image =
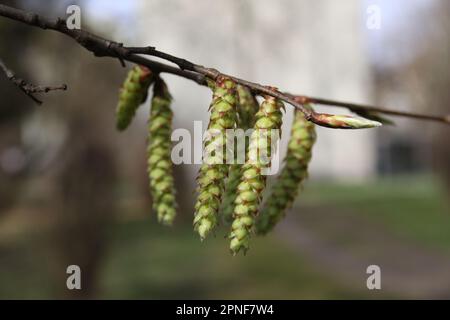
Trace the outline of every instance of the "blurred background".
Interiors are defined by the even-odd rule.
[[[115,59],[97,58],[63,35],[29,27],[0,17],[0,58],[22,77],[36,84],[68,83],[68,91],[43,95],[44,105],[38,106],[0,75],[0,298],[44,298],[229,299],[450,298],[450,127],[437,123],[395,118],[396,125],[368,130],[348,131],[319,128],[309,178],[304,189],[283,223],[269,237],[253,238],[249,254],[233,257],[228,253],[227,227],[218,228],[215,236],[201,243],[191,228],[197,165],[175,166],[180,210],[174,228],[159,226],[151,209],[145,163],[146,120],[149,104],[142,107],[131,127],[121,135],[115,131],[114,113],[119,88],[127,72]],[[354,102],[377,104],[396,109],[433,114],[450,114],[450,35],[450,2],[443,0],[352,0],[344,1],[254,0],[210,1],[206,0],[140,1],[4,1],[2,3],[54,17],[65,16],[67,5],[78,4],[81,8],[82,28],[132,46],[154,45],[161,50],[262,84],[271,84],[294,93]],[[193,131],[193,120],[207,121],[210,91],[189,81],[165,74],[174,99],[174,127]],[[82,269],[82,290],[66,290],[66,268],[73,263]],[[366,268],[375,263],[382,271],[382,290],[368,290]],[[293,109],[288,105],[282,132],[289,132]],[[319,110],[347,114],[347,110],[327,107]],[[285,153],[287,136],[283,136],[279,152]]]

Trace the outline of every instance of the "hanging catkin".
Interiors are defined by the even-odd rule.
[[[253,128],[255,120],[255,115],[259,108],[258,102],[251,92],[247,87],[240,85],[237,86],[238,104],[237,111],[238,115],[237,122],[237,128],[245,131],[251,128]],[[230,165],[229,174],[226,185],[225,192],[222,203],[222,208],[221,212],[224,220],[228,222],[232,222],[232,216],[234,209],[234,202],[236,198],[237,187],[240,181],[241,175],[242,164],[235,164]],[[248,142],[245,140],[245,150],[242,151],[246,154],[248,149]],[[241,149],[236,151],[241,152]]]
[[[116,126],[118,130],[125,130],[131,122],[139,105],[145,102],[148,89],[154,79],[152,72],[147,68],[143,66],[136,66],[130,70],[120,90],[119,96],[119,100],[116,111]]]
[[[248,158],[242,169],[242,175],[241,180],[237,188],[237,197],[236,197],[230,236],[231,240],[230,245],[230,249],[234,255],[241,250],[245,252],[249,249],[249,242],[254,222],[265,186],[266,182],[266,176],[262,172],[270,167],[270,160],[273,150],[270,148],[276,143],[271,139],[278,139],[282,121],[282,116],[281,109],[283,105],[279,100],[273,97],[267,96],[261,105],[256,115],[256,120],[252,134],[250,138],[250,143],[248,153]],[[264,153],[268,159],[262,159]]]
[[[149,120],[148,123],[148,145],[147,149],[148,155],[148,172],[150,183],[150,190],[153,202],[153,208],[156,213],[159,222],[166,225],[171,225],[175,217],[176,213],[175,191],[171,157],[171,130],[173,113],[170,107],[171,101],[171,96],[163,79],[157,78],[154,87]]]
[[[198,183],[198,197],[195,205],[194,228],[199,234],[202,241],[213,229],[217,223],[217,216],[225,186],[225,180],[228,174],[228,166],[225,162],[226,146],[227,139],[226,134],[226,129],[234,129],[236,121],[236,84],[231,80],[224,77],[219,77],[211,87],[213,91],[213,98],[210,107],[210,121],[208,126],[208,130],[212,135],[211,139],[206,139],[204,146],[205,151],[209,155],[202,165],[197,179]],[[214,150],[219,152],[210,152]]]
[[[241,85],[237,85],[238,105],[238,112],[237,127],[242,129],[246,129],[253,128],[255,121],[255,114],[259,111],[259,106],[257,101],[255,97],[251,92],[249,88]]]
[[[311,151],[316,139],[315,126],[313,123],[306,120],[302,112],[296,110],[294,116],[288,148],[284,161],[284,166],[276,182],[273,186],[259,215],[256,224],[256,232],[259,234],[264,234],[270,231],[281,220],[285,213],[286,209],[290,207],[296,196],[302,182],[307,176],[308,164],[311,158]]]

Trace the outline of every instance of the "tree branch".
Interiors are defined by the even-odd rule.
[[[126,47],[121,43],[105,39],[84,30],[68,29],[64,19],[59,19],[53,20],[40,16],[33,12],[29,12],[3,5],[0,5],[0,15],[26,24],[44,29],[50,29],[66,35],[72,38],[85,48],[93,53],[96,57],[110,57],[117,58],[123,66],[125,61],[127,61],[146,66],[157,73],[168,73],[192,80],[201,85],[206,85],[206,77],[214,79],[220,76],[228,77],[237,83],[248,87],[256,94],[272,96],[292,105],[297,109],[304,113],[307,119],[320,125],[319,119],[321,115],[303,106],[306,102],[310,102],[320,104],[345,107],[352,111],[362,111],[383,113],[392,115],[416,118],[420,119],[438,121],[450,124],[450,116],[433,116],[416,114],[361,105],[303,96],[294,96],[290,94],[281,92],[277,88],[270,86],[266,86],[222,73],[215,69],[205,67],[182,58],[177,57],[157,50],[154,46],[138,47]],[[177,67],[154,61],[141,56],[142,55],[147,55],[161,58],[175,64]]]
[[[68,85],[63,84],[59,86],[39,86],[28,83],[24,80],[20,78],[16,77],[15,73],[6,66],[4,62],[0,58],[0,68],[4,73],[9,81],[10,81],[29,97],[36,103],[40,105],[42,102],[32,94],[37,93],[46,93],[50,91],[59,90],[66,90]]]
[[[154,61],[145,58],[134,54],[126,48],[120,43],[102,38],[102,37],[92,34],[84,30],[79,30],[75,29],[71,30],[67,28],[65,20],[60,18],[54,20],[44,17],[32,12],[29,12],[0,4],[0,16],[24,23],[31,26],[38,27],[45,30],[53,30],[66,35],[73,39],[86,49],[98,57],[111,57],[116,58],[122,61],[128,61],[146,66],[156,72],[164,72],[180,76],[194,81],[200,84],[206,84],[204,76],[192,72],[181,70],[178,68]]]
[[[382,107],[359,104],[319,98],[301,95],[291,95],[296,101],[303,104],[308,103],[318,104],[323,105],[334,107],[341,107],[346,108],[351,111],[356,113],[365,112],[371,112],[385,114],[393,116],[397,116],[413,118],[424,120],[436,121],[445,123],[450,124],[450,115],[444,116],[439,116],[423,114],[407,112],[390,109],[382,108]]]

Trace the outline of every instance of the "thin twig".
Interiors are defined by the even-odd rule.
[[[4,62],[0,58],[0,68],[4,73],[9,81],[10,81],[29,97],[38,105],[42,104],[42,101],[37,98],[32,94],[37,93],[46,93],[50,91],[59,90],[66,90],[68,85],[64,84],[57,86],[44,86],[34,85],[29,83],[22,79],[17,77],[13,71],[6,66]]]
[[[424,120],[428,120],[447,123],[450,124],[450,115],[444,116],[439,116],[423,114],[401,111],[374,106],[333,100],[313,97],[301,95],[291,95],[296,101],[303,104],[310,103],[324,105],[334,107],[341,107],[346,108],[351,111],[356,113],[361,111],[365,112],[369,112],[380,113],[389,115],[394,116],[399,116],[419,119]]]
[[[304,113],[306,118],[311,121],[316,123],[320,115],[303,106],[304,102],[294,96],[280,91],[272,86],[266,86],[228,75],[222,73],[215,69],[205,67],[182,58],[180,58],[158,50],[154,46],[138,47],[126,47],[121,43],[106,39],[88,32],[84,30],[68,29],[64,19],[60,19],[52,20],[33,13],[3,5],[0,5],[0,15],[26,24],[44,29],[50,29],[64,34],[76,40],[79,44],[99,57],[111,57],[119,59],[122,65],[127,61],[146,66],[158,73],[168,73],[192,80],[201,85],[206,85],[206,81],[205,77],[215,79],[220,76],[229,77],[237,83],[249,87],[255,94],[269,95],[280,99],[292,105],[299,110]],[[351,110],[357,110],[374,111],[399,116],[409,117],[444,122],[450,125],[450,116],[436,116],[422,115],[379,108],[350,103],[346,103],[324,99],[308,97],[307,101],[320,104],[345,107]],[[154,61],[141,56],[142,55],[147,55],[161,58],[175,64],[177,67]]]

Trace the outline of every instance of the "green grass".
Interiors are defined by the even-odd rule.
[[[245,257],[241,255],[234,257],[228,252],[228,240],[224,239],[225,229],[218,230],[217,235],[201,243],[189,224],[168,228],[157,225],[153,219],[145,219],[121,222],[111,227],[109,234],[111,242],[99,273],[100,289],[98,298],[155,299],[177,298],[184,299],[305,299],[364,298],[387,297],[367,291],[356,291],[327,273],[316,270],[313,263],[273,235],[263,238],[253,238],[251,250]],[[412,241],[444,250],[450,250],[450,216],[444,190],[434,180],[427,178],[384,180],[362,185],[344,185],[319,182],[308,183],[300,199],[302,206],[332,208],[364,216],[367,220],[376,222],[389,232],[401,235]],[[47,234],[40,229],[32,233],[25,232],[0,244],[0,298],[56,298],[53,274],[54,258],[48,246]]]
[[[111,251],[115,252],[107,260],[104,277],[102,277],[102,298],[137,298],[160,299],[169,298],[192,299],[284,299],[368,297],[367,293],[357,292],[337,284],[330,276],[315,271],[304,259],[288,249],[274,238],[256,239],[250,252],[245,256],[230,256],[227,247],[228,241],[221,236],[225,230],[219,231],[216,237],[201,243],[191,229],[184,227],[173,230],[140,222],[130,222],[120,226],[115,236],[115,242]]]
[[[2,243],[0,246],[0,299],[34,299],[38,298],[47,299],[51,297],[54,289],[50,280],[51,276],[48,258],[48,253],[41,235],[31,235],[23,234],[21,238],[16,240],[12,243]]]
[[[380,180],[370,183],[350,185],[323,183],[312,183],[308,184],[299,200],[302,205],[313,206],[323,206],[335,208],[339,210],[348,210],[381,224],[390,231],[403,237],[431,246],[450,251],[450,203],[447,198],[446,190],[436,181],[429,177],[400,178]]]
[[[254,239],[252,249],[247,255],[231,256],[227,248],[228,241],[222,237],[226,230],[219,230],[218,235],[202,243],[187,225],[171,229],[157,225],[147,220],[123,222],[112,227],[110,231],[111,243],[107,254],[99,273],[100,291],[97,298],[129,299],[298,299],[371,298],[368,291],[359,292],[335,281],[331,275],[314,270],[307,260],[292,251],[274,237]],[[45,233],[35,232],[0,247],[1,258],[0,269],[0,299],[47,299],[64,297],[57,294],[54,274],[55,270],[54,257],[49,248]]]

